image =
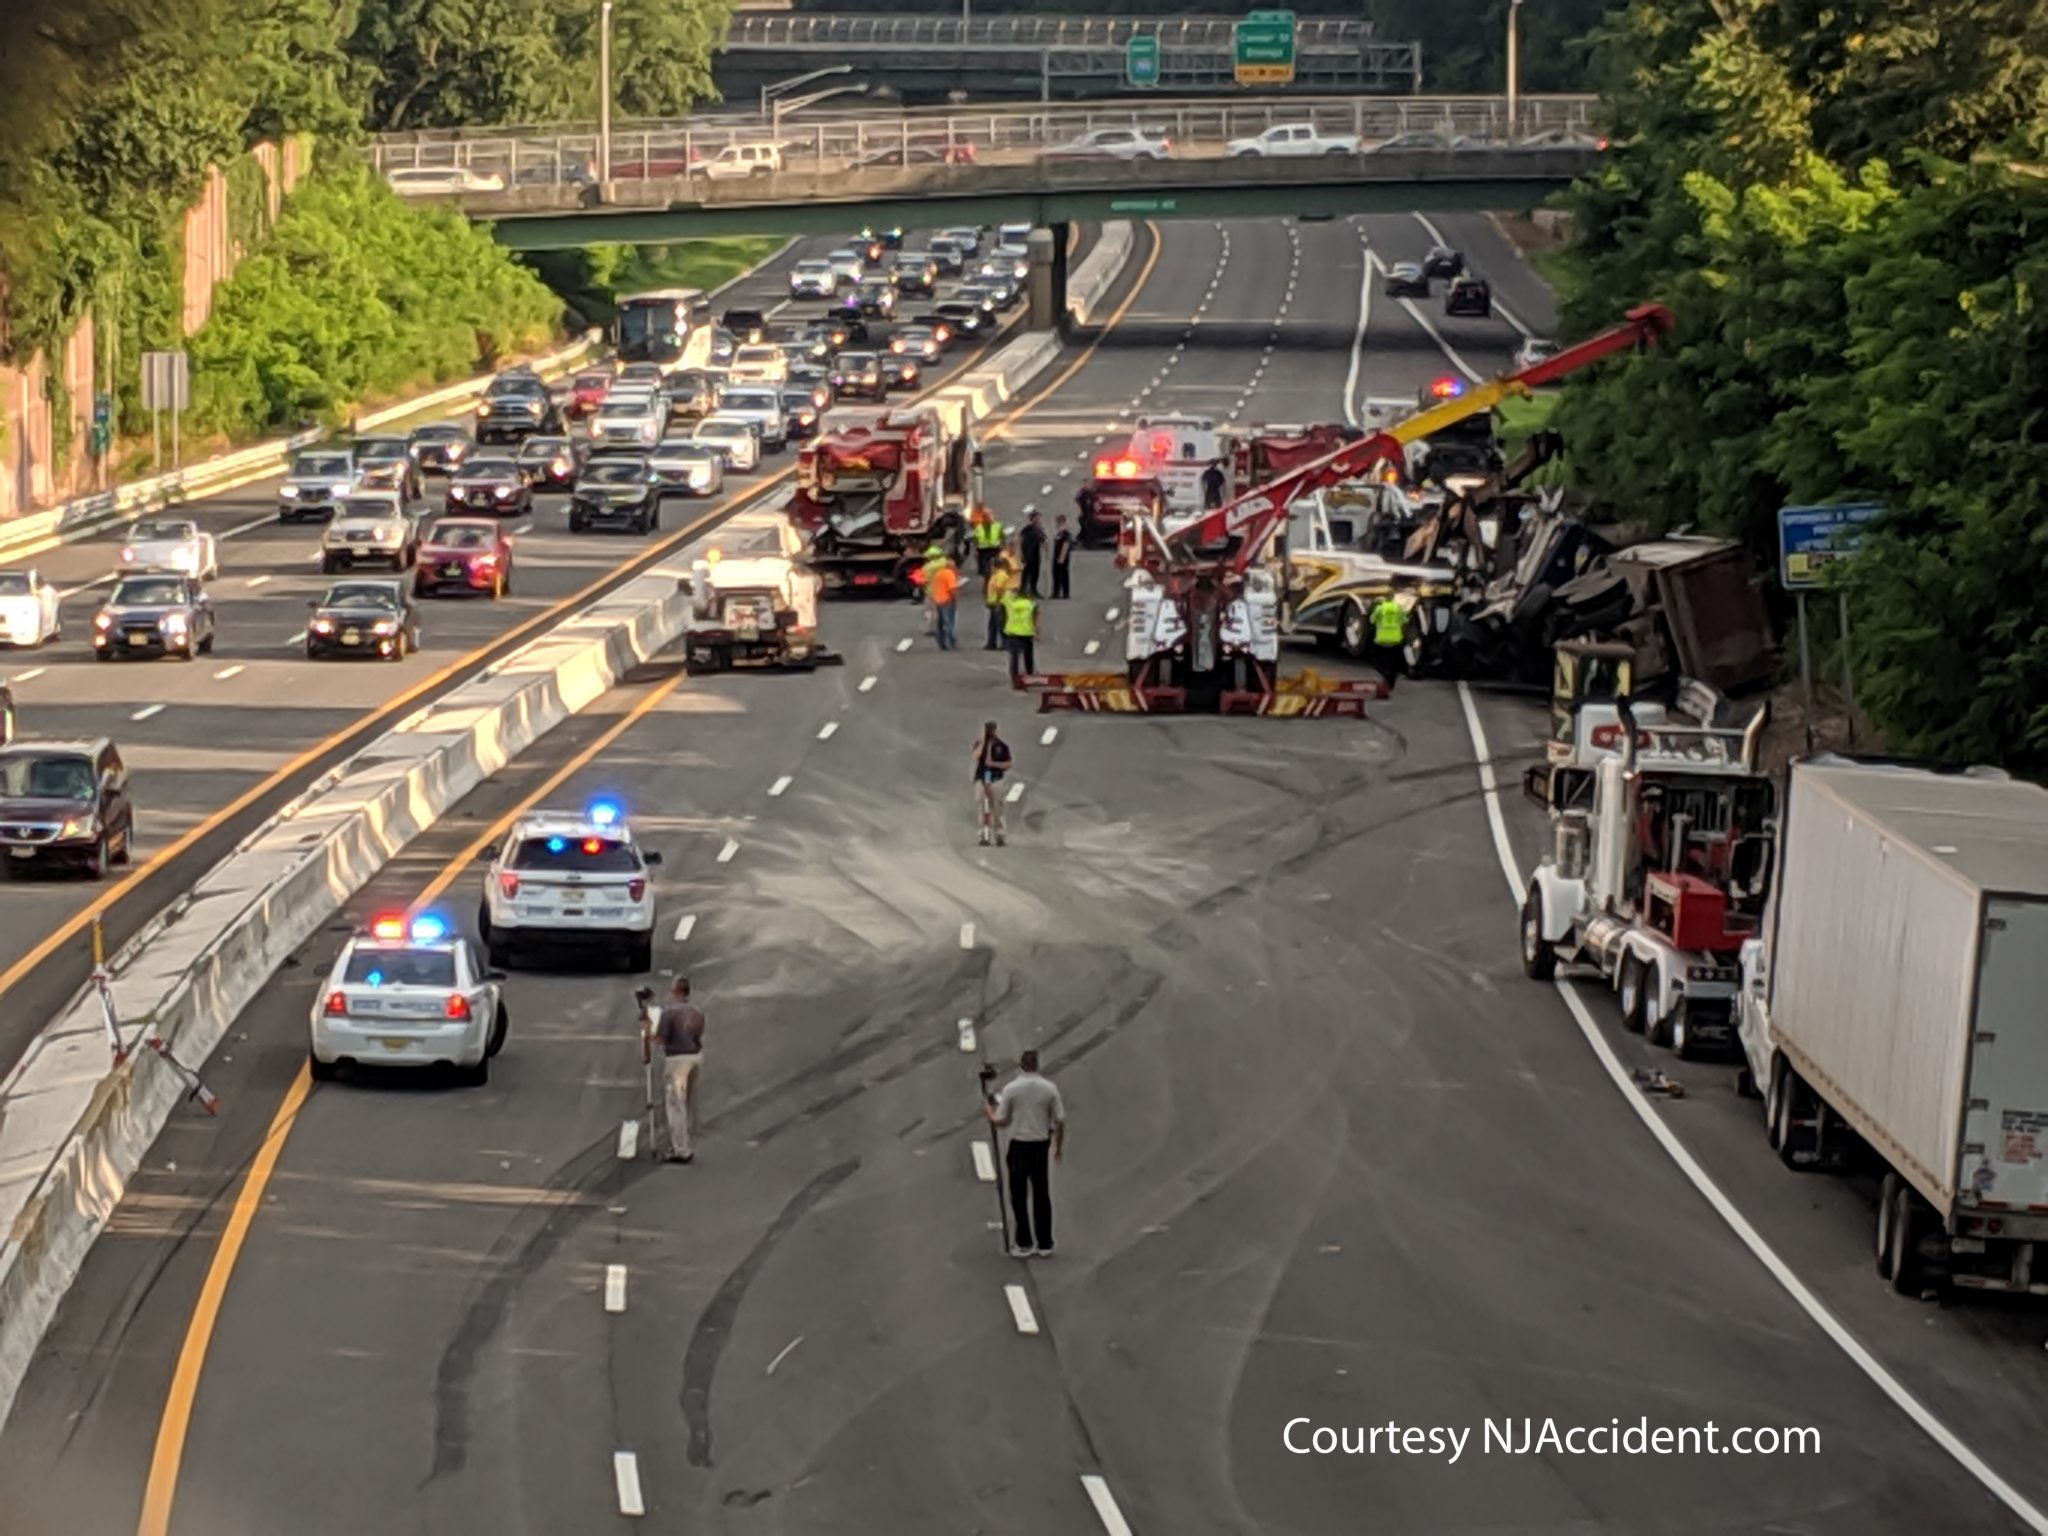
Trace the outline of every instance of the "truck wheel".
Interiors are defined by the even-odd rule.
[[[1339,644],[1345,655],[1354,660],[1365,660],[1371,647],[1368,617],[1364,607],[1355,600],[1347,601],[1340,620],[1338,635]]]
[[[1914,1192],[1893,1172],[1886,1176],[1881,1194],[1889,1214],[1886,1250],[1882,1272],[1896,1293],[1916,1298],[1921,1294],[1924,1272],[1918,1250],[1919,1221]]]
[[[1642,1016],[1643,1033],[1650,1044],[1662,1048],[1672,1048],[1674,1039],[1672,1016],[1668,1011],[1654,968],[1645,963],[1643,967],[1643,993]]]
[[[1808,1132],[1799,1122],[1804,1086],[1796,1071],[1788,1065],[1782,1065],[1773,1083],[1767,1116],[1767,1131],[1772,1146],[1783,1163],[1796,1171],[1804,1171],[1812,1165],[1808,1153]]]
[[[1523,968],[1527,977],[1534,980],[1545,981],[1552,979],[1556,970],[1557,956],[1553,947],[1544,940],[1542,932],[1542,900],[1539,888],[1532,883],[1525,898],[1521,916],[1521,940]]]
[[[1623,1027],[1632,1033],[1641,1033],[1645,1030],[1647,1001],[1644,964],[1635,954],[1629,953],[1622,958],[1617,989]]]

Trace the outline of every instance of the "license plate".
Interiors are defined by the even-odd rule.
[[[389,1050],[400,1051],[408,1049],[413,1042],[409,1037],[381,1037],[381,1044]]]
[[[458,563],[442,566],[442,574],[446,576],[457,577],[465,575],[465,567]]]
[[[361,639],[361,631],[354,629],[348,629],[343,632],[341,639],[347,644],[358,644]]]
[[[854,585],[873,585],[878,583],[879,577],[873,574],[855,574]]]
[[[1951,1240],[1952,1252],[1968,1254],[1981,1254],[1985,1252],[1986,1246],[1984,1239],[1964,1237],[1958,1237]]]
[[[27,847],[15,846],[8,849],[9,856],[16,859],[28,860],[34,857],[34,849]]]
[[[757,640],[759,636],[759,629],[754,626],[740,626],[736,631],[737,636],[742,640],[750,641]]]
[[[132,630],[127,632],[127,640],[132,645],[147,645],[154,639],[152,632],[143,630]]]

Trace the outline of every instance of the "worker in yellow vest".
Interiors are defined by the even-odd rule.
[[[975,549],[978,574],[986,581],[997,555],[1004,545],[1005,529],[984,504],[977,504],[969,518],[970,531]]]
[[[1403,668],[1408,612],[1396,592],[1390,591],[1375,603],[1370,614],[1373,630],[1376,663],[1390,691]]]
[[[987,624],[985,650],[996,651],[1003,649],[1005,607],[1005,598],[1015,585],[1016,571],[1005,553],[995,559],[985,574],[984,597],[987,609]]]
[[[1039,598],[1020,587],[1013,587],[1004,597],[1004,632],[1009,655],[1009,671],[1014,686],[1027,674],[1035,672],[1035,641],[1038,629]]]

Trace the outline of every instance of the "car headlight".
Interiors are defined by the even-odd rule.
[[[509,486],[499,486],[495,493],[500,499],[505,499],[513,497],[517,494],[516,488]]]
[[[351,491],[352,487],[348,482],[336,482],[329,486],[330,493],[336,496],[345,496]]]
[[[390,620],[379,620],[372,625],[372,633],[379,635],[391,635],[396,633],[398,627],[396,621]]]
[[[287,499],[295,499],[302,493],[298,485],[286,484],[280,487],[280,495]]]
[[[336,627],[332,619],[322,618],[316,618],[309,626],[312,633],[324,635],[332,634]]]
[[[180,631],[188,627],[188,621],[187,616],[181,613],[174,612],[166,615],[163,621],[163,625],[167,630]]]
[[[109,612],[102,611],[95,614],[94,621],[94,628],[101,631],[111,630],[114,622],[113,617]]]
[[[59,836],[62,839],[93,837],[98,834],[98,824],[96,815],[89,815],[66,818],[60,829]]]
[[[133,562],[136,558],[136,549],[132,546],[124,546],[120,555],[121,560],[125,562]]]

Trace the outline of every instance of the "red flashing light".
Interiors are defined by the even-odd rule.
[[[1151,444],[1152,453],[1155,458],[1166,459],[1172,457],[1173,439],[1168,434],[1154,434]]]
[[[382,940],[394,940],[403,939],[406,934],[406,926],[403,916],[380,916],[373,921],[371,930],[373,937]]]
[[[338,990],[329,994],[324,1005],[324,1014],[329,1017],[345,1017],[348,1012],[348,1001],[345,993]]]
[[[1429,387],[1432,397],[1439,399],[1457,398],[1463,394],[1464,388],[1462,382],[1452,376],[1443,376],[1433,381]]]
[[[597,838],[586,838],[582,844],[582,850],[585,854],[595,856],[602,852],[604,845],[602,840]]]
[[[450,1020],[465,1021],[471,1017],[470,1003],[465,995],[457,993],[450,995],[445,1010],[445,1017]]]

